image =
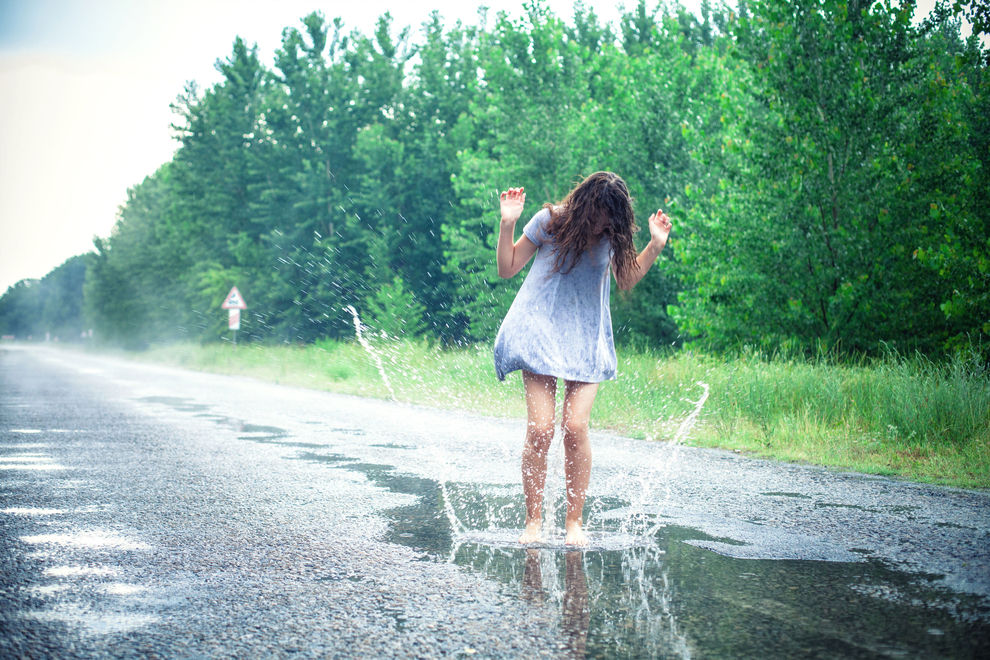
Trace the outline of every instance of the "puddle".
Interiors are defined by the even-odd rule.
[[[913,513],[919,510],[921,508],[917,506],[907,505],[894,505],[885,507],[885,512],[893,514],[898,514]]]
[[[178,411],[185,412],[204,412],[209,409],[209,405],[195,403],[190,399],[182,397],[160,396],[149,396],[135,399],[140,402],[162,404],[168,406]]]
[[[976,527],[949,522],[938,522],[934,523],[936,527],[941,527],[958,529],[974,531],[978,531]]]
[[[299,460],[336,465],[343,463],[355,462],[356,459],[339,454],[331,453],[326,453],[320,454],[313,452],[300,452],[291,458],[294,460]]]
[[[289,434],[286,430],[278,427],[272,426],[249,424],[243,424],[236,427],[239,432],[250,436],[259,435],[263,437],[270,438],[284,437]]]
[[[491,531],[468,531],[458,534],[455,539],[456,546],[469,545],[486,546],[496,548],[536,550],[552,550],[562,552],[575,551],[574,547],[565,545],[563,532],[551,535],[537,543],[527,544],[524,549],[517,541],[523,530],[524,529],[502,529]],[[648,540],[621,532],[601,531],[588,531],[589,545],[580,551],[588,552],[597,551],[622,551],[652,545]],[[456,555],[458,547],[453,550]]]
[[[453,539],[448,519],[445,512],[441,487],[436,481],[398,473],[390,466],[356,462],[339,463],[342,468],[361,472],[372,482],[394,492],[419,496],[416,504],[394,508],[384,512],[390,523],[386,539],[391,542],[416,548],[438,559],[449,554]]]
[[[814,506],[817,508],[833,508],[848,509],[871,513],[881,513],[880,511],[872,508],[852,504],[828,502],[815,502]]]
[[[454,535],[446,515],[442,489],[437,481],[401,474],[389,466],[352,462],[336,464],[340,469],[359,470],[373,482],[390,490],[418,496],[417,503],[383,512],[390,523],[386,540],[417,549],[433,560],[447,561],[485,575],[556,621],[570,653],[577,657],[851,657],[884,655],[943,658],[980,656],[990,645],[990,608],[980,598],[950,591],[939,584],[940,577],[906,573],[864,556],[856,562],[794,560],[738,559],[705,549],[698,544],[734,546],[742,542],[729,538],[713,537],[691,528],[661,525],[652,539],[619,542],[620,516],[596,515],[605,530],[588,529],[593,545],[588,550],[524,547],[514,543],[515,528]],[[457,515],[467,528],[484,529],[494,512],[522,511],[522,496],[513,489],[449,483],[444,486],[456,493]],[[586,506],[628,507],[622,502],[595,502],[590,497]]]
[[[974,657],[990,647],[990,608],[984,600],[944,588],[939,577],[905,573],[871,558],[869,548],[846,552],[854,561],[743,558],[748,542],[657,521],[649,537],[630,536],[623,531],[637,508],[632,502],[588,497],[590,547],[581,551],[563,547],[555,535],[540,547],[522,547],[515,542],[523,521],[523,501],[520,487],[447,482],[402,473],[392,466],[370,463],[326,451],[327,444],[294,441],[287,430],[203,413],[206,408],[178,398],[152,397],[145,400],[196,413],[237,431],[241,439],[299,448],[290,458],[360,473],[371,482],[390,491],[415,496],[415,503],[382,512],[389,523],[384,540],[421,551],[424,561],[445,561],[482,574],[502,585],[503,591],[533,605],[535,614],[558,627],[571,655],[579,657],[783,657],[845,656]],[[799,492],[770,491],[763,496],[811,500],[815,498]],[[831,502],[808,502],[814,506],[874,511],[862,506]],[[327,435],[363,435],[359,429],[326,427]],[[406,445],[388,441],[373,446],[402,451]],[[324,580],[361,579],[355,576],[328,575]],[[390,613],[402,629],[401,612]]]
[[[158,396],[136,398],[136,401],[166,405],[180,412],[192,412],[194,417],[211,420],[219,426],[232,429],[239,434],[238,439],[270,444],[278,444],[293,447],[315,449],[325,447],[324,443],[282,442],[283,438],[290,437],[290,433],[285,429],[274,426],[245,423],[241,420],[210,412],[210,406],[197,403],[190,399],[180,397]]]

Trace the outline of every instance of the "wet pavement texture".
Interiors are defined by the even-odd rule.
[[[243,378],[209,375],[41,347],[0,349],[0,657],[191,656],[469,657],[987,657],[990,652],[990,495],[745,458],[726,452],[672,446],[595,433],[595,462],[587,509],[592,549],[566,552],[553,535],[545,548],[523,548],[511,542],[522,522],[519,455],[525,423],[265,384]],[[561,518],[562,460],[558,441],[551,453],[548,507]]]

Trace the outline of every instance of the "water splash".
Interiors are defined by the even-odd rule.
[[[669,440],[665,442],[665,451],[645,469],[634,476],[627,473],[616,477],[626,483],[631,477],[637,479],[640,487],[633,489],[638,495],[637,499],[621,510],[607,510],[603,501],[594,501],[588,509],[587,528],[594,529],[617,525],[619,529],[614,533],[616,543],[634,546],[649,546],[664,523],[656,519],[657,508],[671,499],[672,472],[679,463],[680,450],[697,422],[710,393],[709,385],[699,380],[694,384],[703,390],[698,400],[689,401],[693,409],[679,424]],[[663,420],[657,420],[657,425],[661,424]],[[663,495],[658,497],[661,487]]]
[[[454,537],[464,536],[467,532],[466,527],[459,520],[454,510],[451,497],[447,487],[447,479],[440,479],[439,483],[444,506],[444,510],[452,529]]]
[[[467,533],[469,529],[458,517],[454,509],[453,498],[448,485],[449,480],[449,463],[445,458],[439,446],[434,444],[428,447],[434,466],[441,494],[445,514],[451,527],[451,533],[455,539]]]
[[[705,383],[697,380],[696,385],[700,386],[703,390],[703,394],[695,404],[694,410],[682,421],[674,435],[671,444],[676,446],[683,442],[694,425],[703,407],[709,396],[709,386]]]
[[[359,343],[372,358],[382,379],[384,384],[389,392],[391,400],[395,401],[397,397],[386,372],[380,354],[371,345],[363,333],[363,326],[357,311],[353,305],[347,305],[345,309],[352,315],[356,336]]]
[[[696,385],[703,389],[698,401],[692,401],[693,409],[679,424],[668,442],[666,456],[654,462],[650,469],[637,475],[640,482],[639,498],[623,511],[606,511],[602,502],[590,497],[586,506],[588,531],[592,546],[598,549],[615,549],[648,546],[664,523],[656,521],[656,506],[671,497],[671,469],[677,462],[680,448],[694,427],[709,396],[709,385],[697,380]],[[511,521],[521,509],[516,501],[502,506],[487,506],[483,520],[463,520],[457,513],[459,500],[449,478],[450,465],[440,447],[433,445],[432,450],[444,513],[449,522],[453,539],[451,559],[461,545],[482,543],[496,547],[516,544],[520,530],[511,529]],[[543,547],[563,548],[563,514],[566,510],[565,490],[553,486],[565,481],[563,443],[557,432],[548,451],[546,483],[543,507]],[[392,400],[396,400],[395,392],[385,370],[381,352],[368,341],[359,315],[354,305],[348,305],[344,308],[352,315],[357,341],[372,358]],[[662,484],[665,491],[664,497],[657,501],[657,484]],[[621,477],[626,480],[632,475],[626,474]]]
[[[702,388],[702,394],[694,404],[693,410],[680,424],[668,444],[668,455],[656,472],[656,477],[664,486],[664,497],[662,502],[668,502],[671,497],[671,470],[678,462],[681,447],[696,423],[701,411],[709,396],[710,390],[709,386],[701,381],[696,381],[696,385]],[[657,521],[647,529],[644,536],[651,539],[665,523]],[[648,492],[644,490],[640,503],[640,510],[646,504],[645,499]]]
[[[612,477],[621,488],[606,487],[604,491],[636,492],[638,497],[627,506],[616,508],[613,500],[589,496],[586,506],[587,515],[586,526],[591,550],[619,550],[652,546],[656,535],[663,525],[657,518],[657,509],[671,498],[672,470],[677,466],[680,449],[696,424],[711,392],[707,384],[699,381],[695,385],[703,390],[697,400],[689,400],[692,409],[677,425],[660,455],[648,463],[643,470],[624,472]],[[453,540],[452,559],[462,545],[485,545],[498,548],[518,547],[517,539],[522,530],[514,528],[523,510],[516,489],[509,488],[501,493],[492,491],[485,493],[482,516],[458,515],[477,507],[479,503],[450,485],[448,475],[450,467],[439,447],[433,447],[437,478],[442,495],[444,512],[450,523]],[[557,486],[565,483],[563,442],[558,431],[547,454],[547,475],[544,493],[543,541],[530,547],[564,549],[563,516],[566,510],[565,489]],[[641,441],[630,440],[630,454],[643,453]],[[630,478],[640,481],[637,488],[628,489]],[[668,429],[674,422],[667,421]]]

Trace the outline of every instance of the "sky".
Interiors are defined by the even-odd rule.
[[[521,15],[523,0],[408,0],[402,4],[389,0],[167,0],[0,0],[0,294],[20,279],[41,277],[69,258],[93,250],[93,236],[108,237],[128,191],[172,157],[177,145],[170,127],[174,118],[169,107],[191,79],[204,88],[220,80],[213,63],[229,55],[236,35],[258,46],[262,62],[271,67],[283,28],[300,25],[300,19],[315,9],[344,20],[345,27],[370,33],[378,17],[389,11],[395,27],[413,26],[413,35],[432,10],[438,10],[448,26],[456,20],[475,23],[479,5]],[[603,20],[615,23],[621,10],[615,0],[584,0]],[[546,0],[555,14],[571,18],[573,0]],[[927,14],[934,0],[919,0],[919,14]],[[701,0],[681,0],[684,7],[697,8]]]

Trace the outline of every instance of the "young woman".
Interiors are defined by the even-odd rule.
[[[543,497],[549,448],[554,434],[555,401],[558,378],[564,379],[565,390],[562,417],[567,502],[565,545],[585,546],[589,542],[582,528],[582,512],[591,469],[591,452],[588,435],[590,413],[600,381],[615,379],[616,361],[609,306],[610,268],[620,289],[629,290],[646,274],[662,250],[671,229],[671,221],[661,209],[649,217],[650,243],[637,255],[633,241],[635,226],[630,194],[624,181],[612,172],[598,172],[585,179],[557,205],[547,204],[527,223],[519,240],[514,241],[514,229],[525,204],[524,188],[510,188],[500,194],[501,220],[496,255],[499,277],[512,278],[536,255],[533,265],[499,329],[494,348],[495,368],[500,381],[511,371],[522,370],[529,420],[522,457],[522,476],[526,505],[526,524],[519,543],[534,543],[541,539]]]

